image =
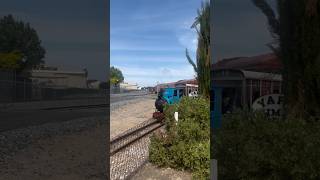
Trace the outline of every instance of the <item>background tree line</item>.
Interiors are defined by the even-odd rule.
[[[110,68],[110,84],[113,85],[117,85],[122,82],[123,82],[124,78],[124,77],[120,69],[116,68],[112,66]]]
[[[41,44],[41,41],[35,29],[30,26],[30,24],[16,19],[11,15],[7,15],[0,19],[0,69],[15,70],[19,72],[25,69],[29,69],[39,64],[44,62],[43,60],[45,56],[45,50]]]

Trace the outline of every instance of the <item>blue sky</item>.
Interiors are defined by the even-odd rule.
[[[109,29],[107,24],[109,11],[108,13],[107,1],[99,0],[56,0],[52,1],[34,0],[23,1],[19,0],[2,0],[0,8],[0,17],[11,14],[16,18],[30,24],[37,32],[47,53],[44,59],[47,65],[57,66],[65,70],[79,71],[84,68],[88,68],[88,75],[90,79],[97,79],[103,81],[107,81],[108,59],[108,46],[107,37]]]
[[[213,19],[214,27],[213,58],[214,62],[226,58],[241,56],[251,56],[271,52],[269,48],[265,45],[273,41],[268,30],[267,21],[266,17],[262,13],[258,8],[254,6],[251,0],[214,0],[214,15]],[[266,0],[273,7],[275,7],[275,0]]]
[[[199,0],[144,0],[111,0],[111,8],[110,21],[111,25],[110,34],[110,65],[118,68],[122,71],[127,82],[136,83],[142,86],[150,86],[154,85],[158,82],[170,82],[183,79],[194,78],[195,74],[192,67],[187,61],[185,54],[185,49],[188,48],[193,58],[195,57],[195,52],[197,44],[197,35],[195,30],[190,28],[197,14],[197,9],[201,7],[201,1]]]
[[[49,65],[57,66],[66,69],[75,70],[88,69],[90,79],[106,80],[108,65],[108,44],[107,37],[110,28],[110,64],[120,68],[124,73],[126,81],[139,83],[139,85],[153,85],[157,82],[169,82],[184,79],[193,78],[195,74],[192,67],[188,63],[185,56],[185,48],[189,49],[194,59],[197,42],[197,35],[194,29],[190,28],[197,14],[197,9],[201,7],[201,0],[110,0],[110,27],[107,25],[108,15],[107,1],[95,0],[57,0],[53,1],[33,0],[24,1],[18,0],[1,0],[0,17],[11,13],[17,18],[26,22],[36,29],[47,52],[44,60]],[[213,44],[214,50],[213,56],[214,60],[237,56],[248,56],[270,52],[266,44],[272,41],[266,25],[266,17],[248,0],[214,0],[214,40]],[[267,0],[273,4],[275,0]]]

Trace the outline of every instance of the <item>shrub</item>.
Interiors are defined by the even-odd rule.
[[[217,130],[212,136],[211,156],[218,161],[218,170],[219,178],[224,179],[320,179],[320,122],[314,121],[306,121],[299,119],[269,119],[261,113],[245,112],[243,111],[224,117],[221,129]]]
[[[193,172],[193,179],[209,179],[210,155],[210,130],[209,107],[209,101],[203,98],[191,99],[193,98],[184,97],[179,103],[166,106],[164,111],[165,115],[166,132],[166,136],[157,136],[155,135],[151,137],[150,152],[150,161],[159,166],[167,166],[178,169],[185,169]],[[174,118],[174,112],[179,112],[179,120],[177,124]]]

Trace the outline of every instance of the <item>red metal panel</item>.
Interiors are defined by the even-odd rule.
[[[282,67],[280,59],[275,55],[272,53],[268,53],[270,54],[265,54],[256,56],[248,57],[239,57],[227,59],[224,59],[212,65],[213,70],[214,69],[233,69],[248,70],[260,72],[280,72],[280,71]]]

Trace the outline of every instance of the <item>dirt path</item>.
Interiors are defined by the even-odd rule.
[[[155,101],[154,97],[150,96],[151,97],[146,97],[139,99],[137,99],[133,100],[126,104],[110,112],[111,117],[110,118],[110,136],[111,138],[135,126],[140,123],[149,119],[152,118],[152,115],[155,110],[154,105]]]
[[[192,179],[191,174],[191,173],[183,171],[179,171],[169,168],[159,168],[155,166],[150,163],[148,163],[143,167],[142,167],[136,175],[135,174],[131,180],[190,180]]]

